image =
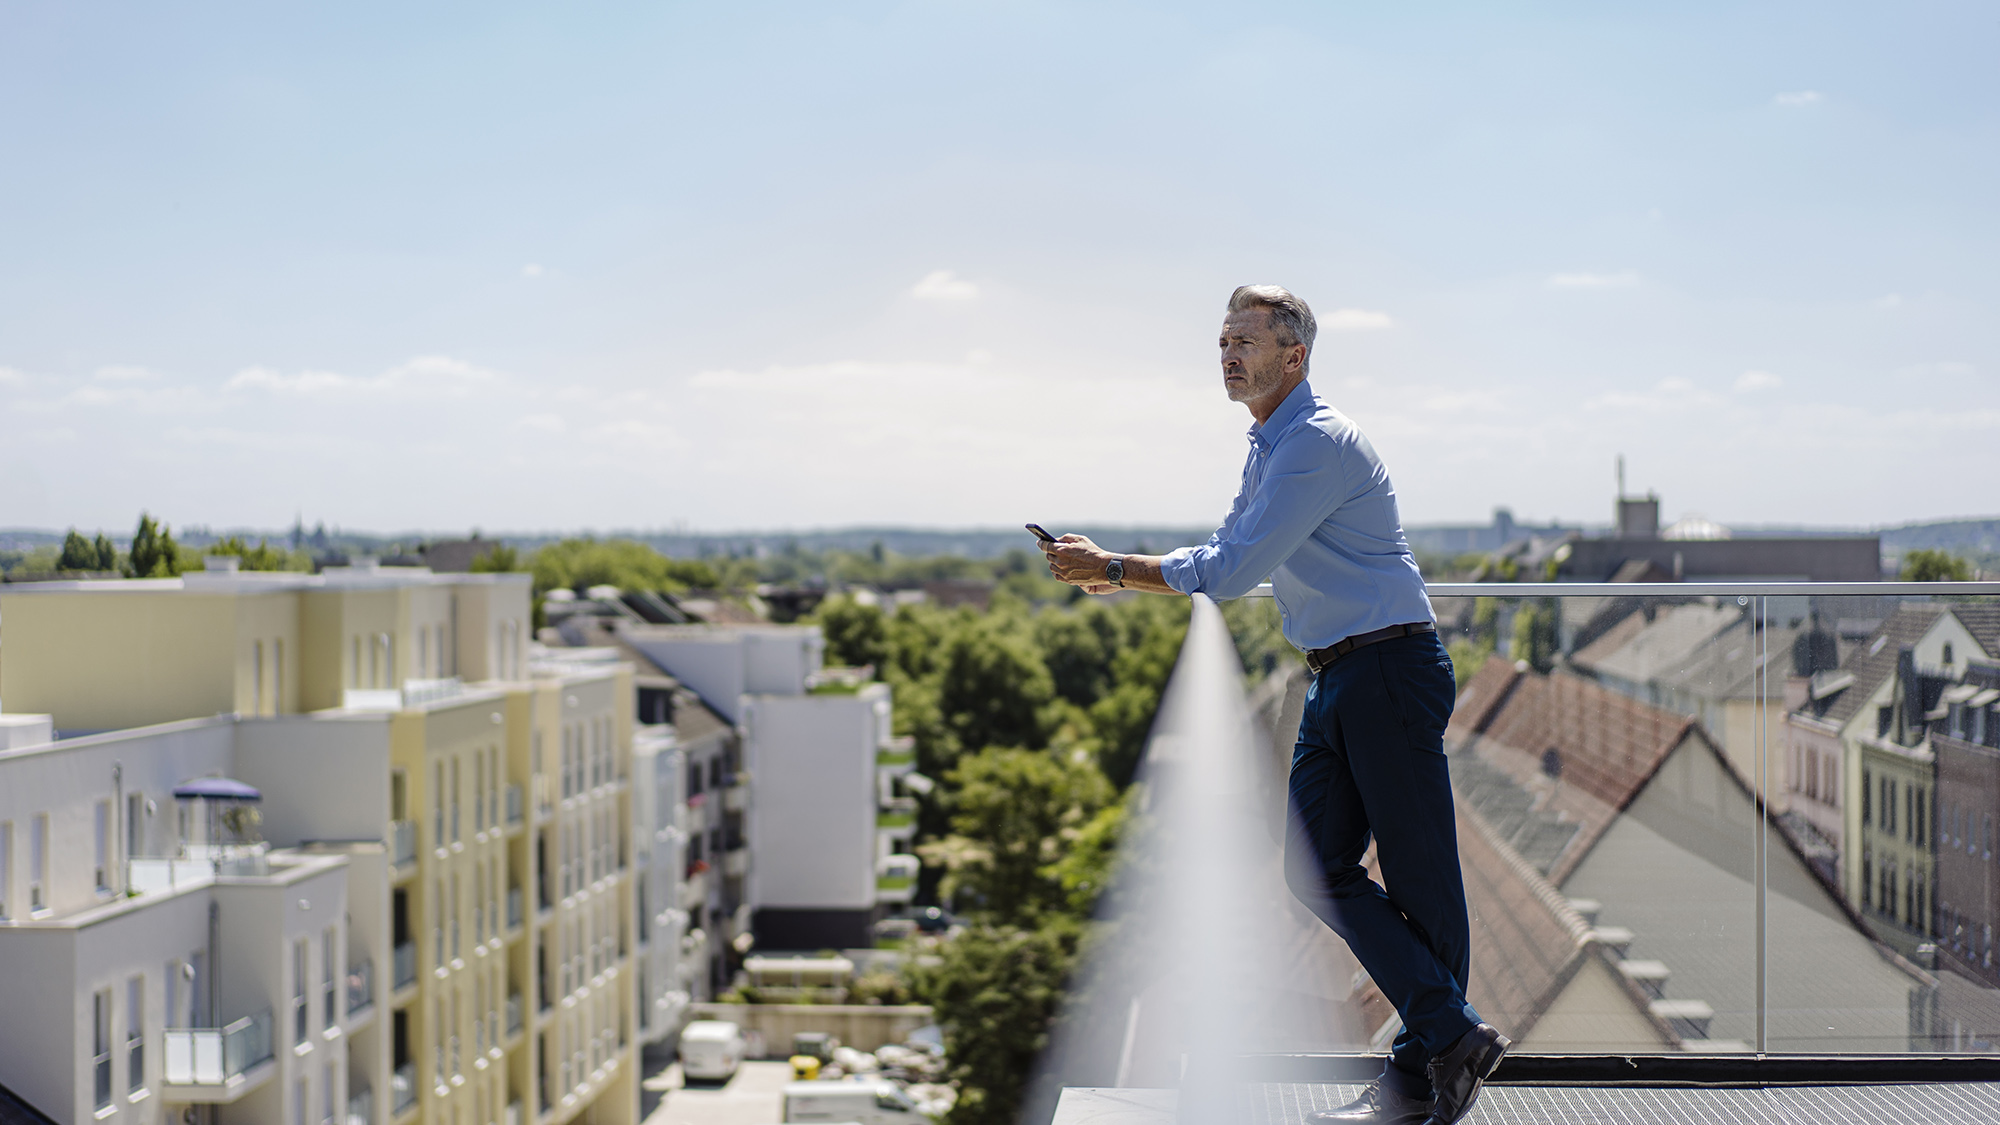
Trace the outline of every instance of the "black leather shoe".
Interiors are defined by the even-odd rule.
[[[1497,1067],[1512,1042],[1488,1024],[1480,1023],[1454,1043],[1442,1054],[1433,1058],[1427,1066],[1436,1098],[1428,1125],[1455,1125],[1472,1107],[1484,1082]]]
[[[1309,1114],[1305,1120],[1312,1125],[1422,1125],[1430,1116],[1432,1109],[1431,1101],[1408,1097],[1388,1087],[1378,1077],[1355,1101],[1331,1110]]]

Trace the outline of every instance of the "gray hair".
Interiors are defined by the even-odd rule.
[[[1301,299],[1282,287],[1273,285],[1249,285],[1237,287],[1228,301],[1228,311],[1233,313],[1258,308],[1270,310],[1272,323],[1279,333],[1280,343],[1286,346],[1303,345],[1307,351],[1301,372],[1309,372],[1310,358],[1317,331],[1316,320],[1309,306]]]

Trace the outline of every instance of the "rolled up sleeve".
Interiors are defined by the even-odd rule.
[[[1162,559],[1162,580],[1182,594],[1201,592],[1221,601],[1245,595],[1278,567],[1336,510],[1350,492],[1338,447],[1328,440],[1286,442],[1274,450],[1265,472],[1253,487],[1247,477],[1228,521],[1203,546],[1177,549]]]

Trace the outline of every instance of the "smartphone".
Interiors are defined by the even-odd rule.
[[[1033,523],[1028,523],[1023,526],[1044,543],[1053,543],[1057,541],[1056,537],[1037,524]]]

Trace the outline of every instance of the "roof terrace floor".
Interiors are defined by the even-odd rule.
[[[1463,1125],[1827,1125],[1862,1121],[1887,1125],[1984,1125],[2000,1120],[2000,1083],[1787,1087],[1739,1089],[1488,1086]],[[1170,1090],[1069,1088],[1064,1091],[1052,1125],[1175,1125],[1175,1092]],[[1361,1085],[1321,1083],[1261,1083],[1249,1087],[1248,1125],[1302,1125],[1310,1113],[1341,1105],[1360,1095]]]

